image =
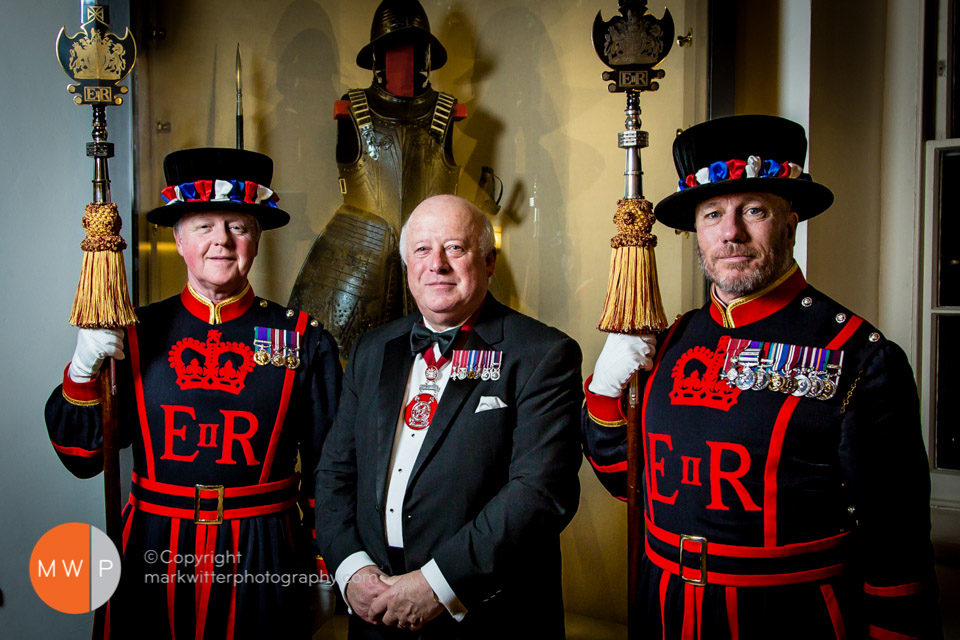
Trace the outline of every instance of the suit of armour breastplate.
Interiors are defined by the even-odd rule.
[[[364,331],[413,311],[413,301],[408,299],[398,247],[400,229],[414,208],[424,199],[432,195],[456,192],[460,168],[452,161],[451,118],[456,101],[453,96],[431,90],[414,98],[397,98],[374,85],[366,90],[349,90],[349,120],[340,121],[337,153],[340,188],[344,201],[322,233],[318,235],[294,285],[289,301],[321,320],[339,344],[341,353],[348,353],[354,339]]]

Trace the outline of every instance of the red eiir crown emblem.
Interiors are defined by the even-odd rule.
[[[245,378],[255,367],[252,349],[245,344],[234,342],[220,342],[222,332],[215,330],[210,330],[207,335],[207,342],[203,343],[194,338],[185,338],[177,342],[171,349],[169,355],[169,362],[177,374],[177,383],[181,390],[196,389],[207,389],[224,391],[237,395],[244,387]],[[238,367],[226,354],[235,354],[243,359]],[[189,361],[185,363],[184,352],[190,350],[196,354],[189,356]]]
[[[730,386],[720,376],[730,337],[723,337],[720,342],[716,351],[711,351],[705,347],[700,346],[690,349],[678,359],[672,371],[673,387],[670,395],[672,405],[683,405],[702,406],[727,411],[736,403],[741,390]],[[693,361],[703,364],[704,369],[701,375],[701,367],[687,367]]]

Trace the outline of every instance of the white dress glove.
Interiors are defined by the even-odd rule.
[[[649,370],[651,368],[656,346],[656,338],[652,335],[631,335],[610,333],[595,366],[593,377],[588,388],[591,393],[611,397],[619,397],[632,376],[639,369]]]
[[[88,382],[97,376],[105,358],[109,357],[119,360],[124,359],[123,346],[124,332],[120,329],[79,329],[76,349],[69,367],[68,374],[71,380],[78,383]]]

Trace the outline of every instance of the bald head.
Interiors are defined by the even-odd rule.
[[[478,231],[477,242],[484,256],[495,250],[495,245],[493,228],[488,216],[473,203],[458,196],[447,194],[443,194],[430,197],[421,202],[413,211],[401,230],[399,242],[399,253],[405,266],[407,262],[407,246],[406,241],[408,227],[418,213],[439,211],[443,214],[450,215],[458,211],[470,216]]]
[[[416,207],[403,227],[400,240],[401,255],[407,267],[407,276],[409,288],[425,320],[437,331],[463,324],[480,306],[486,294],[488,281],[494,271],[496,255],[494,248],[492,227],[486,215],[471,203],[457,196],[439,195],[425,200]]]

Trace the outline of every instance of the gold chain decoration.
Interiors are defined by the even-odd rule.
[[[861,369],[852,384],[842,403],[840,413],[844,414],[847,407],[851,399],[858,382],[861,376],[862,376],[863,370]]]

